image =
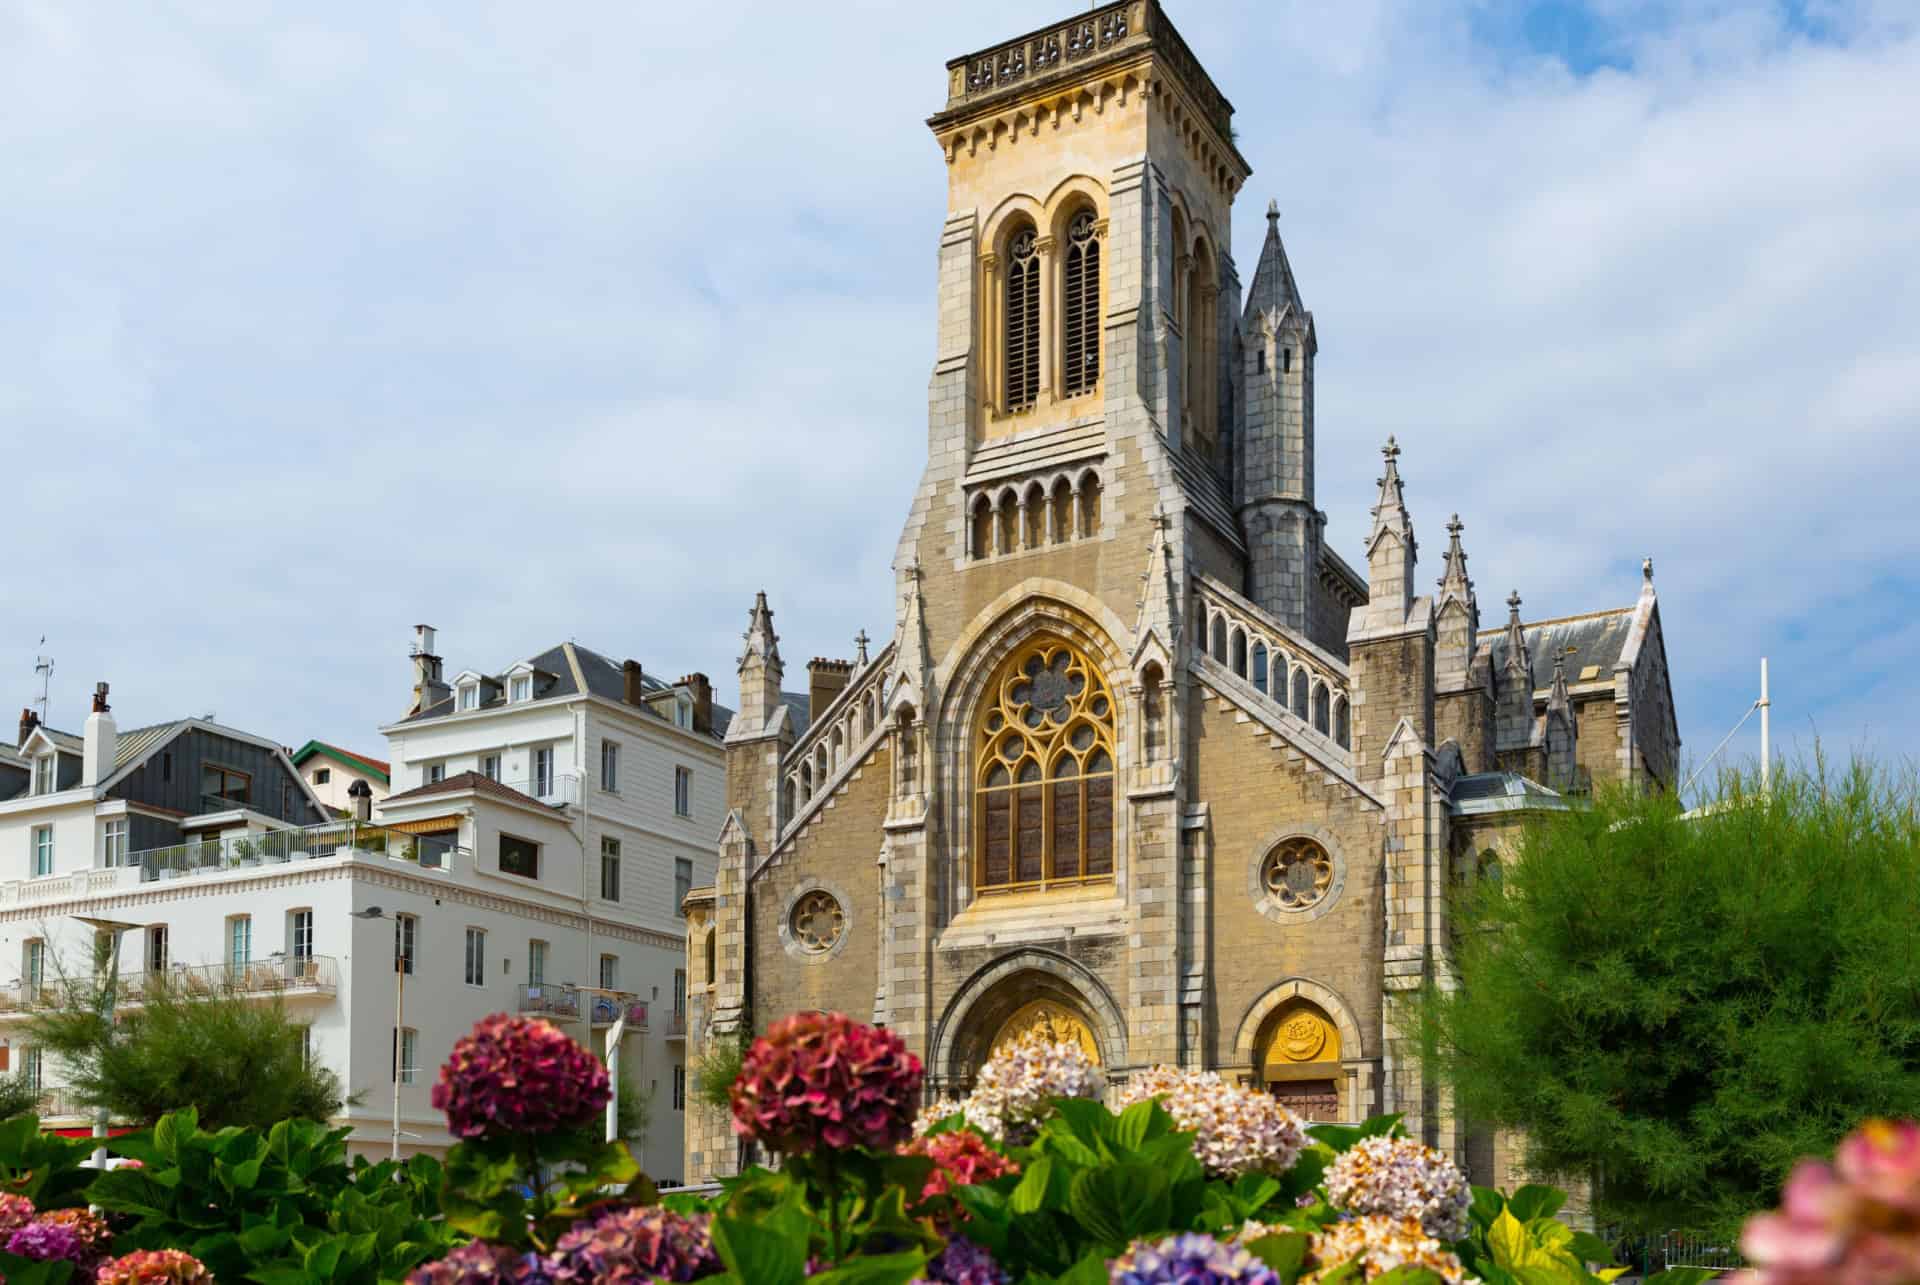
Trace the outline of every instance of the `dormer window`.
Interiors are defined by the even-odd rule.
[[[37,795],[54,793],[57,776],[56,769],[56,756],[50,753],[37,756],[34,761],[34,782],[33,793]]]
[[[675,701],[674,708],[674,722],[677,727],[685,729],[691,729],[693,725],[693,706],[690,700],[682,698]]]
[[[458,688],[458,706],[461,711],[473,710],[479,708],[479,685],[475,684],[464,684]]]
[[[510,686],[510,701],[514,703],[524,702],[530,700],[532,695],[532,680],[530,675],[523,675],[512,678]]]

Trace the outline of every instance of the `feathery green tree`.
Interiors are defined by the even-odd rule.
[[[1858,762],[1836,775],[1822,763],[1782,773],[1765,795],[1752,778],[1729,774],[1712,803],[1685,816],[1672,799],[1617,793],[1529,828],[1498,880],[1481,880],[1460,895],[1454,913],[1459,989],[1423,996],[1424,1056],[1436,1064],[1471,1121],[1524,1130],[1529,1162],[1545,1173],[1594,1178],[1597,1213],[1639,1229],[1686,1227],[1727,1232],[1747,1213],[1768,1206],[1797,1157],[1827,1153],[1868,1116],[1920,1116],[1920,827],[1914,783]]]

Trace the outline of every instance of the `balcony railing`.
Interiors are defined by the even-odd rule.
[[[596,1026],[610,1026],[624,1015],[630,1030],[643,1031],[648,1030],[648,1004],[623,993],[609,994],[583,990],[575,986],[563,984],[522,985],[519,996],[519,1011],[576,1020],[586,1011],[590,1012],[592,1024]]]
[[[42,1089],[36,1111],[41,1120],[90,1117],[94,1112],[82,1104],[74,1090],[65,1086],[50,1086]]]
[[[684,1039],[687,1029],[687,1016],[684,1010],[669,1014],[664,1023],[664,1033],[668,1039]]]
[[[348,851],[412,862],[424,869],[446,870],[457,845],[449,838],[438,835],[417,835],[366,822],[342,821],[304,828],[235,835],[215,840],[198,841],[132,853],[126,859],[126,865],[140,867],[143,883],[328,857]]]
[[[311,955],[243,962],[187,966],[181,965],[153,972],[121,974],[116,987],[116,1007],[128,1008],[140,1005],[153,990],[162,986],[190,998],[208,998],[218,995],[246,996],[329,997],[338,992],[338,965],[334,957]],[[91,995],[96,980],[69,982],[48,979],[36,985],[22,980],[0,988],[0,1014],[50,1009],[61,1006],[71,996]]]

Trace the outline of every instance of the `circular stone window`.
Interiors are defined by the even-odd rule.
[[[1262,914],[1283,922],[1316,918],[1330,910],[1344,886],[1344,865],[1326,842],[1312,835],[1295,833],[1272,843],[1256,860],[1250,873],[1250,892]]]
[[[789,917],[790,938],[802,952],[815,955],[828,953],[839,941],[845,929],[845,914],[838,900],[828,890],[817,888],[802,895],[795,903]]]

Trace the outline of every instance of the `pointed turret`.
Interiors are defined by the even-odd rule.
[[[729,740],[745,739],[777,730],[784,708],[781,698],[783,667],[766,592],[759,591],[749,614],[749,625],[743,636],[745,645],[738,667],[740,686],[739,711],[729,729]]]
[[[1577,726],[1566,678],[1564,656],[1555,655],[1554,671],[1542,727],[1542,737],[1545,754],[1547,784],[1556,790],[1567,791],[1577,785]]]
[[[1505,633],[1505,655],[1498,678],[1499,689],[1497,698],[1496,749],[1501,752],[1523,750],[1532,743],[1535,726],[1531,664],[1520,614],[1521,598],[1516,589],[1507,598],[1510,614]]]
[[[1305,318],[1307,314],[1279,232],[1280,212],[1276,201],[1270,201],[1267,213],[1268,229],[1248,295],[1246,313],[1249,317],[1257,311],[1268,315],[1276,325],[1288,311]]]
[[[1141,593],[1137,603],[1134,631],[1135,661],[1139,662],[1139,651],[1148,645],[1150,639],[1156,640],[1168,658],[1174,656],[1180,632],[1182,614],[1179,609],[1179,597],[1173,572],[1169,534],[1170,521],[1163,508],[1157,508],[1152,518],[1153,533],[1151,537],[1147,565],[1141,576]]]
[[[1367,631],[1396,628],[1406,623],[1414,603],[1413,587],[1418,548],[1397,465],[1400,449],[1391,435],[1382,449],[1384,465],[1377,502],[1372,510],[1373,522],[1367,545],[1369,603],[1362,609]]]
[[[889,701],[899,698],[913,702],[917,713],[927,711],[932,700],[933,666],[925,614],[921,567],[916,557],[908,563],[901,576],[901,600],[896,631],[896,647],[892,678],[888,681]]]
[[[1436,687],[1441,692],[1458,690],[1468,685],[1469,673],[1477,643],[1480,623],[1474,584],[1467,571],[1467,556],[1461,541],[1462,524],[1456,512],[1447,525],[1449,541],[1435,609],[1436,633]]]

